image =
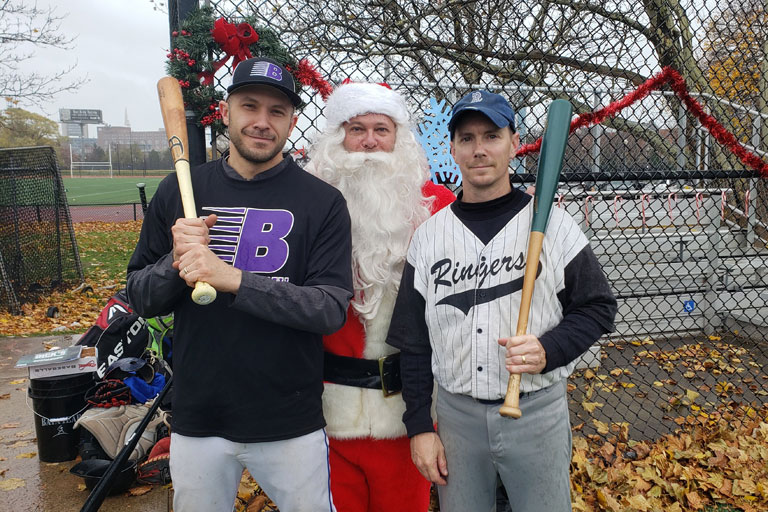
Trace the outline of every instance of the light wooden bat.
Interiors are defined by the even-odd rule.
[[[186,126],[186,120],[181,89],[177,79],[167,76],[159,80],[157,85],[159,101],[169,146],[177,177],[185,218],[194,219],[198,217],[195,204],[190,171],[190,165],[188,157],[188,142]],[[202,305],[211,304],[216,298],[216,290],[206,282],[198,281],[192,293],[192,300],[196,303]]]

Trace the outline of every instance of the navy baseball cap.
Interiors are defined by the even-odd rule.
[[[228,94],[231,94],[238,89],[244,86],[251,85],[262,85],[271,86],[286,94],[295,107],[299,107],[303,103],[296,92],[296,85],[292,74],[286,70],[283,66],[270,59],[262,57],[256,57],[241,61],[237,66],[233,75],[232,83],[227,89]]]
[[[470,111],[476,111],[482,113],[491,120],[494,124],[500,128],[508,126],[515,132],[515,115],[514,111],[506,99],[500,95],[483,90],[470,92],[457,102],[453,107],[448,126],[449,131],[452,137],[458,120],[461,115]]]

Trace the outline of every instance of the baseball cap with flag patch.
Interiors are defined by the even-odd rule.
[[[454,133],[458,119],[463,114],[469,111],[476,111],[482,113],[492,121],[497,127],[501,128],[509,126],[514,133],[515,129],[515,115],[514,111],[506,99],[500,95],[483,90],[469,92],[454,105],[448,127],[452,138]]]
[[[239,88],[249,85],[264,85],[273,87],[286,94],[294,106],[298,107],[303,103],[296,91],[296,85],[293,75],[283,66],[270,59],[262,57],[256,57],[241,61],[237,66],[233,75],[232,84],[228,87],[227,91],[230,95]]]

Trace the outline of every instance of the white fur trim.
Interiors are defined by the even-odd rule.
[[[337,87],[329,97],[323,112],[326,118],[325,132],[329,132],[337,128],[350,119],[359,115],[371,113],[385,114],[391,118],[396,124],[408,126],[409,122],[408,108],[402,95],[384,86],[373,83],[347,83]]]
[[[364,438],[369,437],[377,439],[392,439],[405,436],[406,430],[401,418],[405,410],[405,404],[400,394],[384,397],[381,390],[359,388],[326,383],[323,398],[323,409],[327,424],[327,432],[332,438],[341,439]]]

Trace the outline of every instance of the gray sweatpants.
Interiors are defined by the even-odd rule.
[[[283,512],[336,512],[331,495],[330,486],[328,441],[324,428],[303,436],[280,441],[253,443],[237,443],[218,437],[192,437],[171,433],[170,468],[174,491],[174,512],[232,512],[243,470],[247,468],[253,477]]]
[[[569,468],[571,459],[571,431],[566,393],[566,383],[562,381],[541,390],[522,395],[520,401],[521,419],[506,418],[499,415],[500,405],[485,405],[465,395],[454,395],[439,387],[436,407],[438,432],[445,449],[448,469],[447,486],[438,486],[441,512],[496,511],[497,473],[506,488],[513,512],[571,512]]]

